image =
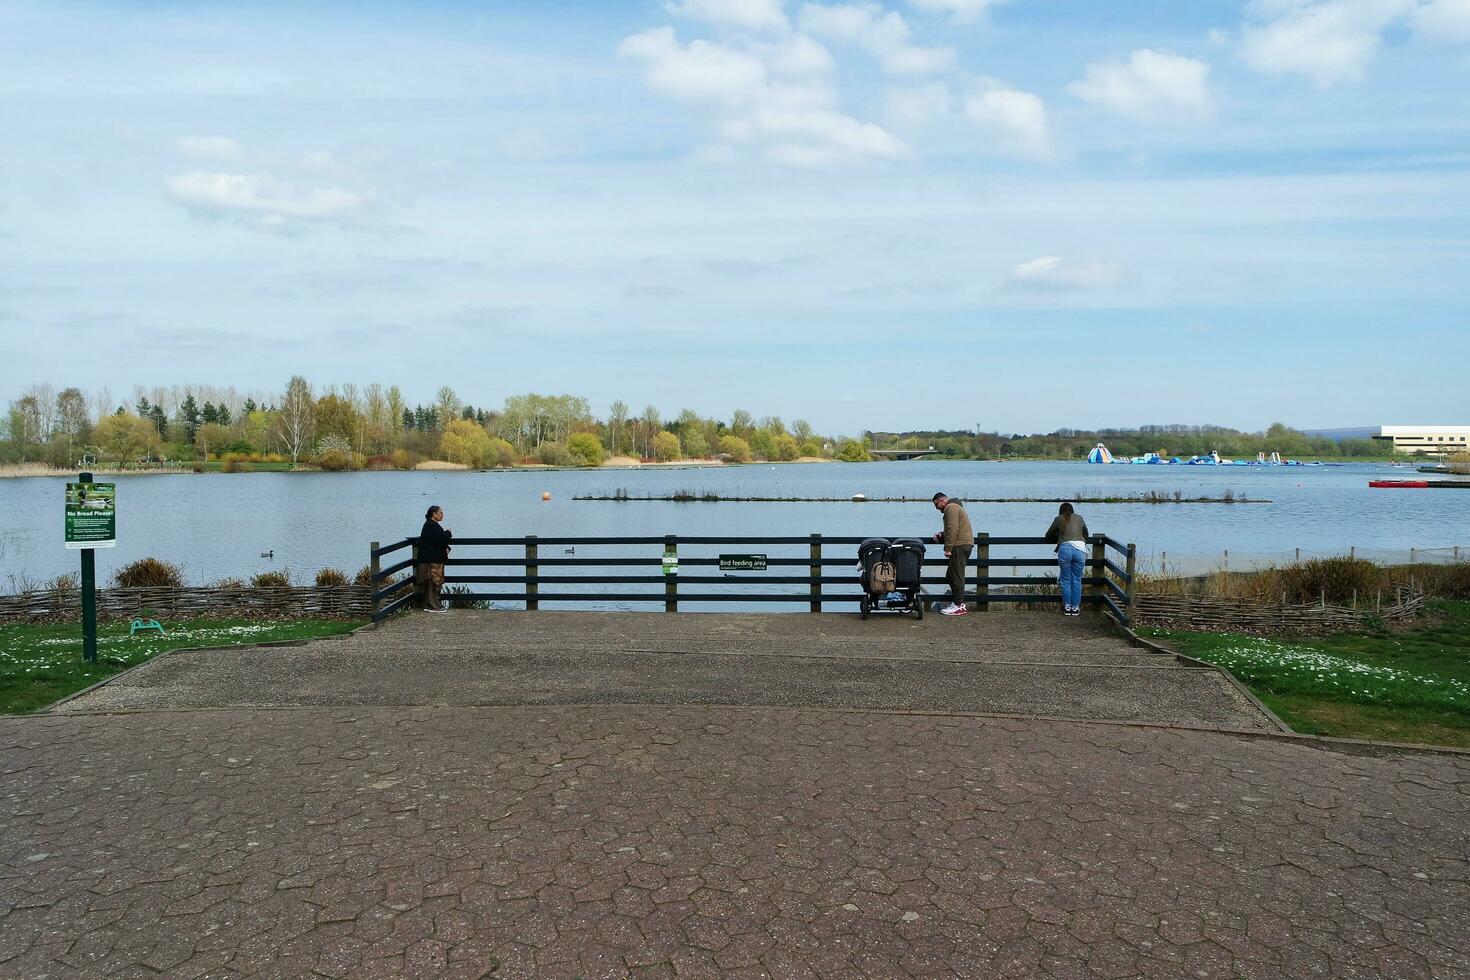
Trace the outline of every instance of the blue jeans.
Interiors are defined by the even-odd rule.
[[[1065,609],[1079,609],[1081,604],[1082,584],[1087,554],[1073,546],[1064,544],[1058,549],[1059,579]]]

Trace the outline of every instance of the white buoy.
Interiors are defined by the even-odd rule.
[[[541,498],[544,501],[549,501],[551,498],[551,493],[548,491],[543,491]]]

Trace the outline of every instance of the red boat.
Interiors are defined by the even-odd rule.
[[[1428,481],[1420,480],[1375,480],[1369,482],[1369,486],[1373,488],[1426,488],[1430,485]]]

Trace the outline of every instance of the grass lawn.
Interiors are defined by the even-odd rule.
[[[1433,620],[1411,631],[1274,639],[1223,633],[1202,633],[1153,629],[1148,631],[1184,654],[1226,667],[1296,731],[1313,734],[1470,747],[1470,601],[1430,603]]]
[[[99,624],[98,661],[89,665],[82,660],[80,624],[48,625],[0,624],[0,715],[31,712],[166,651],[186,647],[232,646],[279,640],[307,639],[342,634],[362,625],[359,621],[297,620],[275,622],[203,619],[164,623],[167,633],[163,637],[152,631],[130,639],[127,622]]]

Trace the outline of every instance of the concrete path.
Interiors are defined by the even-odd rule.
[[[347,638],[298,647],[208,651],[168,656],[63,707],[68,712],[259,706],[564,704],[721,704],[1006,714],[1187,724],[1261,731],[1275,730],[1266,715],[1216,671],[1182,667],[1174,658],[1131,647],[1099,616],[1070,619],[1055,615],[1015,613],[910,619],[824,615],[696,615],[457,611],[443,616],[409,616]]]

